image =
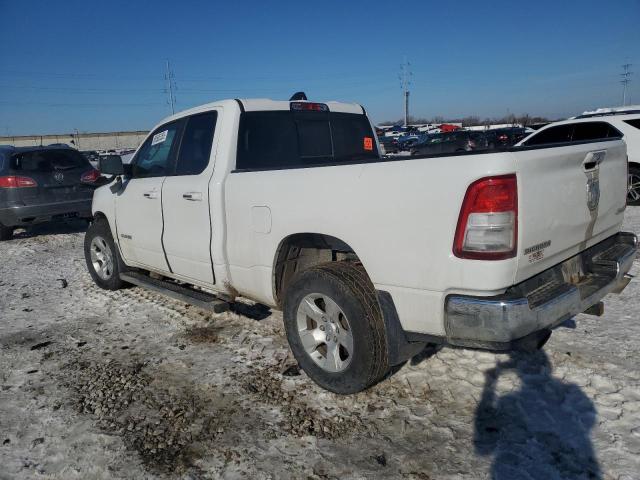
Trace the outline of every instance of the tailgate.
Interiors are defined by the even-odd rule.
[[[620,140],[600,142],[593,142],[556,147],[534,147],[514,151],[518,181],[519,210],[518,261],[515,283],[520,282],[570,257],[619,231],[622,223],[626,204],[627,172],[626,145]]]

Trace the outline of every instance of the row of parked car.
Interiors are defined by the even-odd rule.
[[[404,151],[419,155],[426,155],[501,148],[512,146],[535,131],[520,127],[507,127],[487,131],[463,130],[462,129],[450,132],[428,133],[418,133],[410,134],[399,137],[383,136],[379,137],[380,142],[384,147],[386,153],[396,153]]]

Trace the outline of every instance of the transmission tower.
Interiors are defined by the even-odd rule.
[[[170,66],[170,63],[167,59],[166,64],[166,72],[164,76],[166,83],[165,93],[169,94],[167,102],[170,105],[172,114],[176,113],[175,112],[175,105],[176,101],[175,92],[177,89],[175,81],[175,76]]]
[[[623,85],[623,95],[622,106],[626,106],[627,102],[627,90],[628,86],[631,81],[632,72],[630,70],[631,65],[633,64],[627,63],[622,65],[623,71],[621,74],[622,79],[620,83]]]
[[[401,83],[401,87],[403,91],[404,105],[404,126],[406,127],[409,122],[409,103],[410,91],[409,89],[412,83],[412,78],[413,74],[411,70],[411,64],[407,60],[405,55],[404,61],[400,68],[400,72],[399,77]]]

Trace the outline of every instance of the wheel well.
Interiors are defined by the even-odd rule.
[[[282,305],[283,297],[288,285],[295,274],[317,264],[335,261],[360,261],[353,249],[345,242],[333,236],[315,233],[300,233],[291,235],[282,241],[275,256],[274,271],[274,295],[278,305]]]
[[[640,169],[640,163],[633,162],[629,162],[629,167],[634,167],[632,168]]]
[[[108,220],[105,214],[101,212],[96,212],[93,216],[94,221],[97,221],[102,219],[107,220]]]

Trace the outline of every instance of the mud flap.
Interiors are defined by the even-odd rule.
[[[422,351],[428,343],[417,341],[409,341],[403,328],[399,320],[396,308],[392,297],[387,291],[376,291],[378,299],[383,315],[385,326],[387,347],[389,366],[396,366],[408,360]]]

